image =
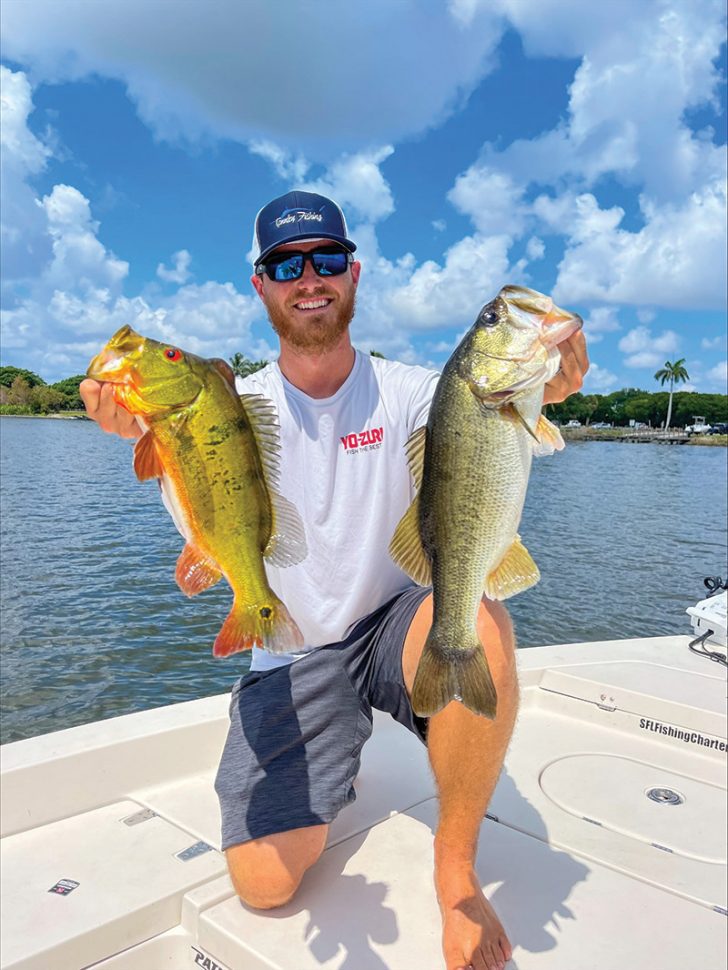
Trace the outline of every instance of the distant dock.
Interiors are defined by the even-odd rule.
[[[621,442],[642,443],[651,443],[673,445],[682,445],[687,443],[690,439],[690,435],[682,431],[671,431],[642,429],[638,430],[626,429],[624,433],[614,439]]]
[[[728,436],[722,435],[707,436],[694,434],[690,435],[682,430],[642,429],[620,428],[593,430],[586,426],[581,428],[560,428],[561,432],[567,441],[605,441],[610,442],[669,445],[704,445],[725,446],[728,442]]]

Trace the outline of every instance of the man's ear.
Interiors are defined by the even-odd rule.
[[[351,273],[354,284],[358,285],[359,280],[361,271],[361,262],[357,261],[351,262]]]
[[[263,281],[261,277],[257,274],[253,274],[250,279],[253,286],[261,300],[263,299]]]

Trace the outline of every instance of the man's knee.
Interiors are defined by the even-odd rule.
[[[294,896],[306,871],[318,859],[325,848],[328,825],[319,825],[277,834],[230,847],[226,851],[226,858],[231,879],[236,892],[243,902],[255,909],[271,909],[284,905]]]

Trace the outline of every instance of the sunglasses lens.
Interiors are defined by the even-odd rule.
[[[345,272],[348,264],[347,259],[347,253],[342,250],[337,250],[332,252],[314,252],[312,255],[312,260],[316,273],[320,276],[326,276],[339,275]]]
[[[304,260],[302,254],[292,254],[288,256],[271,262],[266,265],[266,271],[271,279],[277,281],[286,281],[299,279],[303,272]]]
[[[299,279],[302,275],[306,261],[310,259],[318,276],[322,277],[340,275],[346,271],[348,264],[348,253],[340,249],[323,249],[307,253],[291,253],[274,258],[264,264],[263,269],[271,280],[278,281],[291,281]]]

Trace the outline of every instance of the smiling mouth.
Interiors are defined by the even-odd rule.
[[[293,305],[295,309],[305,312],[320,310],[328,306],[333,301],[328,298],[320,298],[311,300],[299,301]]]

